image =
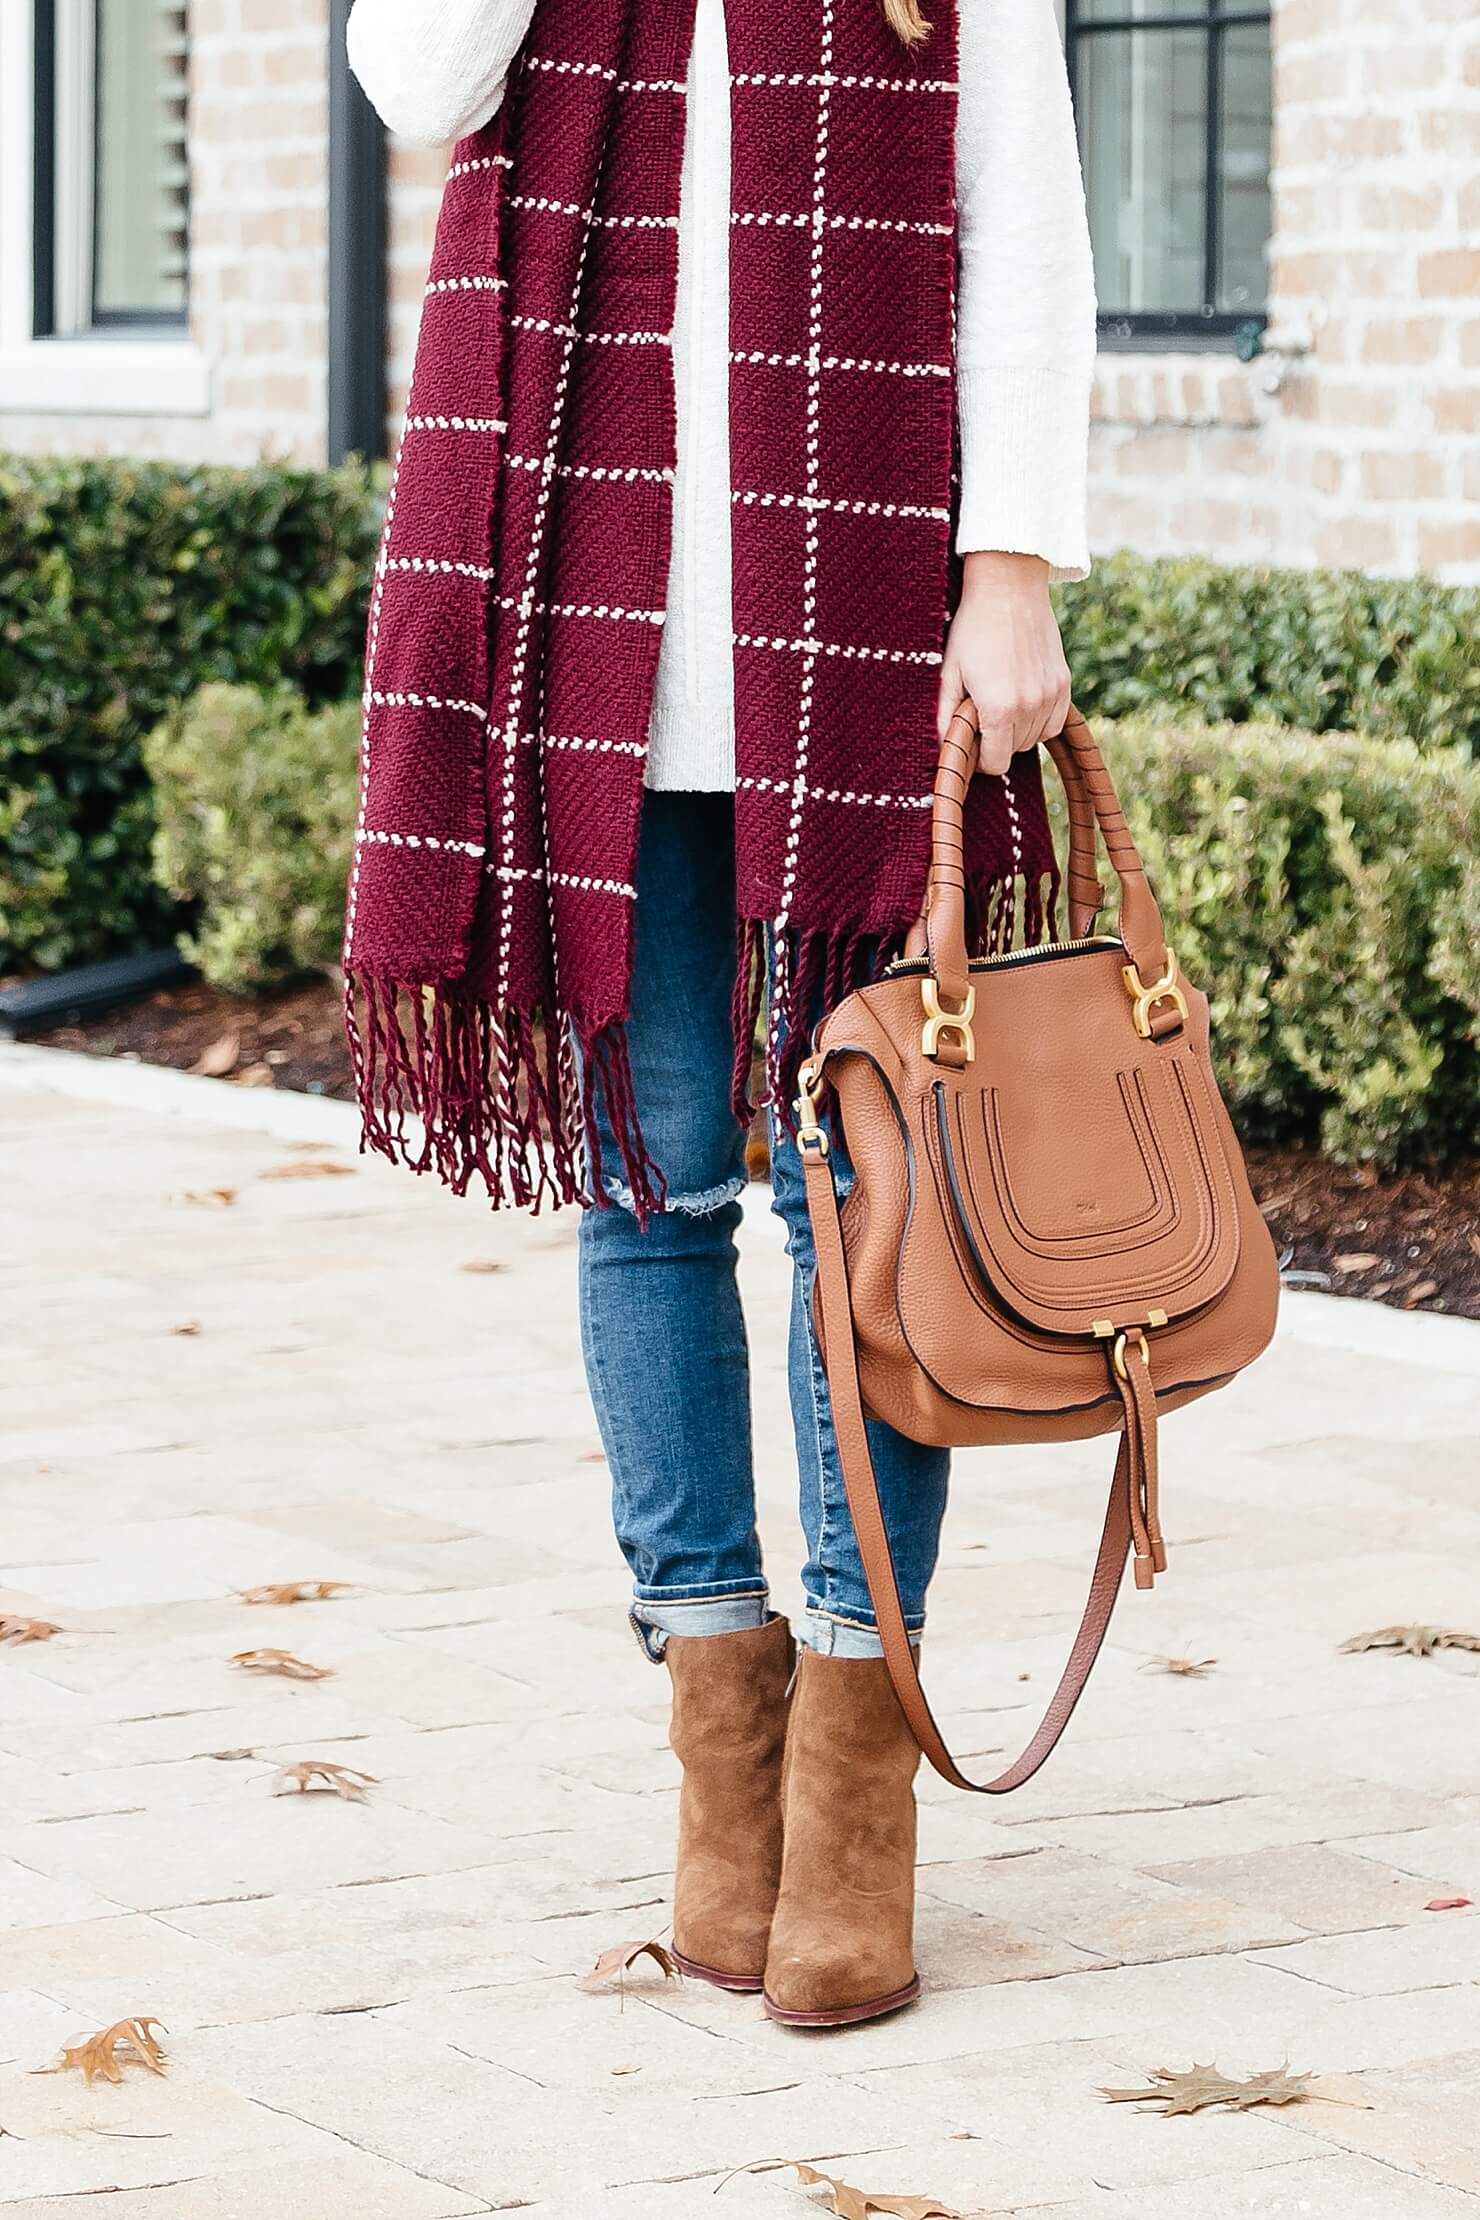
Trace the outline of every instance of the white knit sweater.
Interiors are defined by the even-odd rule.
[[[1073,119],[1051,0],[961,0],[957,158],[960,265],[957,368],[963,483],[958,548],[1038,554],[1064,579],[1087,572],[1086,505],[1088,406],[1096,345],[1093,273]],[[670,583],[645,774],[649,788],[729,791],[734,785],[733,651],[731,618],[728,299],[730,222],[729,89],[723,0],[698,0],[680,209],[678,299],[673,337],[679,443]],[[347,37],[352,67],[389,129],[412,142],[440,145],[484,124],[497,110],[536,0],[354,0]]]

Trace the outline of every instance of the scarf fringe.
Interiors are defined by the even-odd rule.
[[[346,980],[345,1019],[362,1122],[362,1146],[418,1173],[432,1172],[458,1196],[480,1179],[494,1208],[605,1203],[613,1142],[622,1180],[641,1222],[663,1207],[664,1179],[643,1145],[623,1022],[606,1023],[581,1039],[579,1058],[571,1052],[566,1023],[543,1024],[524,1011],[503,1012],[442,986],[411,986],[361,975]],[[605,1143],[597,1119],[598,1100],[606,1113],[609,1136]]]
[[[615,1187],[643,1225],[666,1206],[666,1183],[643,1138],[624,1021],[617,1018],[586,1033],[559,1013],[547,1023],[516,1009],[501,1013],[446,986],[406,986],[361,974],[346,980],[345,1017],[366,1148],[419,1173],[431,1171],[458,1196],[481,1179],[494,1208],[609,1204]],[[780,994],[769,1025],[764,1093],[786,1131],[794,1134],[798,1074],[821,1016],[877,978],[903,945],[904,928],[886,934],[856,930],[789,932],[775,968]],[[1013,947],[1020,926],[1026,946],[1057,935],[1058,869],[1039,878],[992,877],[967,889],[968,945],[1000,954]],[[737,927],[731,1101],[737,1121],[748,1125],[754,1111],[751,1078],[768,977],[768,928],[764,921],[741,919]]]

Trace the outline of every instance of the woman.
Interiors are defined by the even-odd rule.
[[[352,65],[391,129],[422,142],[456,140],[370,626],[364,800],[345,954],[369,1139],[462,1187],[478,1172],[499,1199],[591,1199],[579,1237],[582,1339],[643,1646],[673,1677],[673,1743],[683,1767],[674,1925],[681,1964],[799,2026],[869,2019],[911,2000],[916,1751],[888,1682],[841,1484],[825,1379],[808,1318],[812,1249],[785,1103],[805,1034],[825,1005],[891,955],[921,896],[935,736],[967,693],[982,713],[984,770],[969,859],[977,917],[1003,920],[1026,878],[1030,919],[1050,860],[1032,750],[1064,723],[1069,683],[1047,587],[1085,572],[1085,452],[1095,333],[1092,272],[1072,119],[1050,0],[888,0],[357,0],[348,28]],[[750,1043],[768,972],[773,1186],[795,1264],[789,1371],[807,1553],[801,1644],[769,1609],[756,1532],[745,1333],[734,1280]],[[873,1450],[911,1629],[921,1628],[946,1494],[946,1456],[874,1425]]]

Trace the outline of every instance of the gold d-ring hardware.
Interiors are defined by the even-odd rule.
[[[1133,1338],[1142,1361],[1149,1372],[1150,1365],[1149,1349],[1144,1332],[1137,1330],[1133,1336],[1123,1331],[1116,1337],[1112,1352],[1114,1367],[1121,1380],[1128,1380],[1127,1361],[1127,1345]]]
[[[976,991],[974,985],[968,985],[961,1008],[954,1012],[944,1009],[940,1003],[938,984],[933,976],[928,975],[921,980],[921,996],[926,1018],[922,1031],[921,1047],[923,1056],[931,1060],[939,1059],[941,1034],[948,1033],[957,1036],[966,1064],[974,1060],[974,1036],[972,1028]]]
[[[798,1150],[804,1156],[810,1153],[824,1160],[829,1154],[829,1142],[817,1115],[822,1083],[821,1068],[817,1062],[809,1060],[800,1067],[798,1078],[799,1091],[796,1107],[798,1126]]]
[[[1189,1009],[1181,984],[1181,974],[1175,954],[1168,948],[1166,973],[1150,987],[1143,982],[1135,962],[1123,966],[1123,982],[1133,1002],[1133,1020],[1137,1034],[1143,1039],[1153,1039],[1152,1013],[1159,1004],[1169,1003],[1174,1006],[1183,1024],[1189,1021]]]

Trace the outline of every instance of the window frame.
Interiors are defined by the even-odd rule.
[[[37,134],[35,56],[38,0],[0,0],[0,445],[14,444],[10,421],[22,420],[21,445],[28,444],[27,418],[57,416],[85,419],[91,424],[133,418],[163,421],[206,418],[213,410],[214,365],[192,328],[181,325],[129,332],[113,327],[76,336],[37,336],[36,205],[42,181],[36,156],[41,155],[47,177],[54,177],[54,145],[46,119]],[[39,306],[49,312],[52,306],[42,289]]]
[[[1076,112],[1080,117],[1081,61],[1085,41],[1108,34],[1161,36],[1179,31],[1198,30],[1205,38],[1202,261],[1204,305],[1198,310],[1118,310],[1101,306],[1097,327],[1101,348],[1128,352],[1207,351],[1255,351],[1269,320],[1268,307],[1235,312],[1217,309],[1211,302],[1223,247],[1220,174],[1224,34],[1231,29],[1263,26],[1273,39],[1273,0],[1198,0],[1191,10],[1178,14],[1167,8],[1138,16],[1126,8],[1087,21],[1084,0],[1063,0],[1065,51]]]
[[[97,0],[33,0],[32,209],[32,336],[37,339],[94,340],[134,336],[157,339],[189,335],[190,277],[188,251],[183,304],[177,310],[99,310],[97,306],[97,136],[99,116],[97,65]]]

